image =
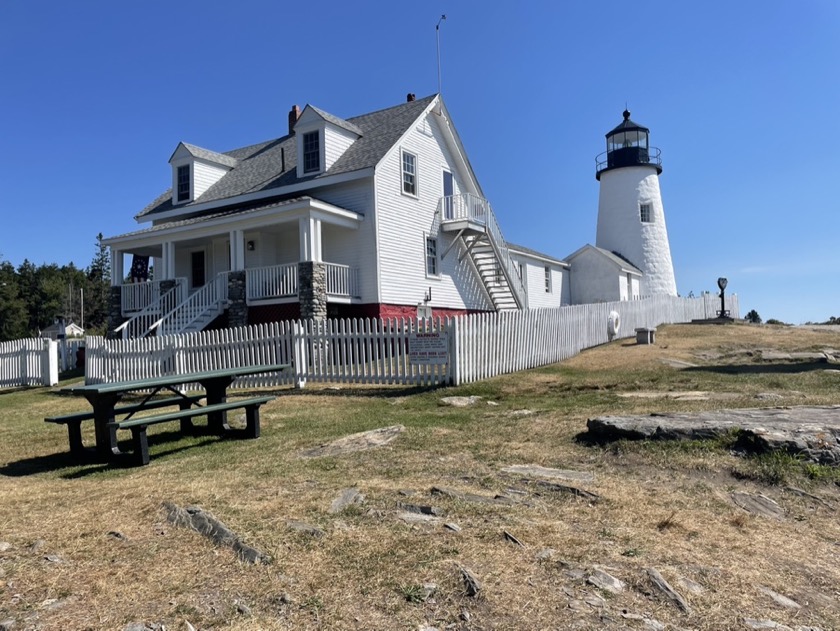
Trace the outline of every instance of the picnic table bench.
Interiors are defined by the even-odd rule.
[[[90,453],[82,444],[81,423],[85,420],[93,419],[96,443],[94,452],[97,459],[106,460],[122,456],[117,439],[117,430],[131,430],[135,463],[147,464],[149,460],[146,430],[150,425],[179,420],[182,432],[193,432],[192,418],[207,415],[209,432],[219,435],[242,435],[253,438],[259,437],[259,407],[275,397],[269,396],[227,402],[227,388],[239,377],[276,372],[289,369],[289,364],[273,364],[248,366],[146,378],[137,380],[63,387],[62,392],[85,397],[91,405],[92,411],[45,418],[46,422],[67,425],[71,452],[78,455]],[[247,426],[244,432],[233,432],[227,422],[227,412],[234,409],[245,409]],[[145,399],[141,403],[117,406],[124,394],[146,392]],[[187,384],[199,384],[204,391],[203,395],[188,396],[180,390]],[[134,417],[135,413],[175,406],[178,410],[155,415]],[[163,399],[153,398],[161,391],[172,392],[175,396]],[[207,399],[205,405],[198,404],[201,398]],[[115,417],[128,415],[120,421]]]
[[[246,428],[243,435],[248,438],[258,438],[260,434],[259,415],[259,407],[263,404],[277,398],[271,395],[241,400],[231,401],[211,405],[182,409],[178,411],[145,417],[141,417],[108,423],[113,431],[130,429],[132,433],[132,452],[135,464],[144,465],[149,463],[148,441],[146,431],[150,425],[178,420],[183,423],[197,416],[207,415],[214,412],[225,412],[236,409],[246,409]]]
[[[151,399],[138,403],[113,408],[115,416],[126,414],[128,419],[136,412],[146,410],[156,409],[178,405],[181,410],[187,410],[202,399],[204,395],[196,395],[188,396],[184,395],[162,399]],[[92,420],[96,417],[93,411],[58,416],[46,417],[44,422],[66,425],[68,429],[70,450],[75,455],[82,455],[86,452],[81,435],[81,423],[88,420]],[[182,425],[182,432],[188,429]]]

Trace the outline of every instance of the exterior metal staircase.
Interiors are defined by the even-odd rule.
[[[459,255],[459,261],[468,256],[476,270],[491,301],[497,311],[524,309],[526,302],[526,289],[504,239],[489,202],[483,198],[467,193],[458,195],[446,196],[439,199],[438,212],[441,219],[441,229],[445,232],[456,232],[455,238],[447,250],[443,253],[442,259],[456,246],[461,244],[462,250]]]

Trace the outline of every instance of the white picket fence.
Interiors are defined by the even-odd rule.
[[[620,315],[619,337],[634,337],[634,329],[715,317],[720,299],[707,294],[698,298],[653,297],[641,300],[573,306],[528,311],[470,315],[431,320],[338,319],[323,321],[292,321],[221,330],[127,340],[106,340],[100,337],[87,337],[86,360],[86,383],[97,383],[216,369],[233,366],[284,363],[293,365],[293,372],[243,378],[234,384],[240,387],[268,387],[293,384],[301,386],[307,382],[416,385],[463,384],[560,361],[583,350],[609,341],[607,322],[612,310]],[[415,364],[410,360],[410,346],[413,335],[430,332],[439,333],[448,341],[448,362],[441,364]],[[735,319],[739,312],[737,296],[729,296],[727,305]]]
[[[29,338],[0,343],[0,388],[5,388],[27,386],[54,385],[58,383],[58,360],[57,343],[48,339],[36,338]]]

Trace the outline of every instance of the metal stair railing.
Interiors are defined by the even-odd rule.
[[[175,286],[162,294],[154,301],[148,304],[141,310],[115,329],[115,333],[120,334],[123,339],[143,338],[151,333],[152,327],[162,314],[170,311],[183,301],[185,293],[186,283],[186,278],[177,278]]]
[[[457,195],[442,197],[438,203],[438,210],[442,222],[467,219],[472,222],[484,225],[491,245],[501,265],[501,270],[507,281],[518,307],[523,309],[526,302],[526,290],[514,263],[490,204],[487,200],[470,193],[464,193]]]
[[[219,273],[214,280],[206,284],[173,309],[151,325],[150,330],[157,330],[157,335],[175,334],[182,332],[203,316],[211,311],[220,312],[222,304],[227,300],[228,288],[228,271]]]

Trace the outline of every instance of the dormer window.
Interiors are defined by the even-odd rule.
[[[303,134],[303,157],[304,173],[316,172],[320,171],[320,140],[318,131],[315,131]]]
[[[173,204],[183,204],[200,200],[203,194],[221,179],[238,164],[238,160],[226,154],[221,154],[186,143],[180,142],[169,161],[172,167],[172,178],[171,199]]]
[[[191,195],[190,176],[190,165],[182,165],[177,168],[177,202],[189,201]]]

